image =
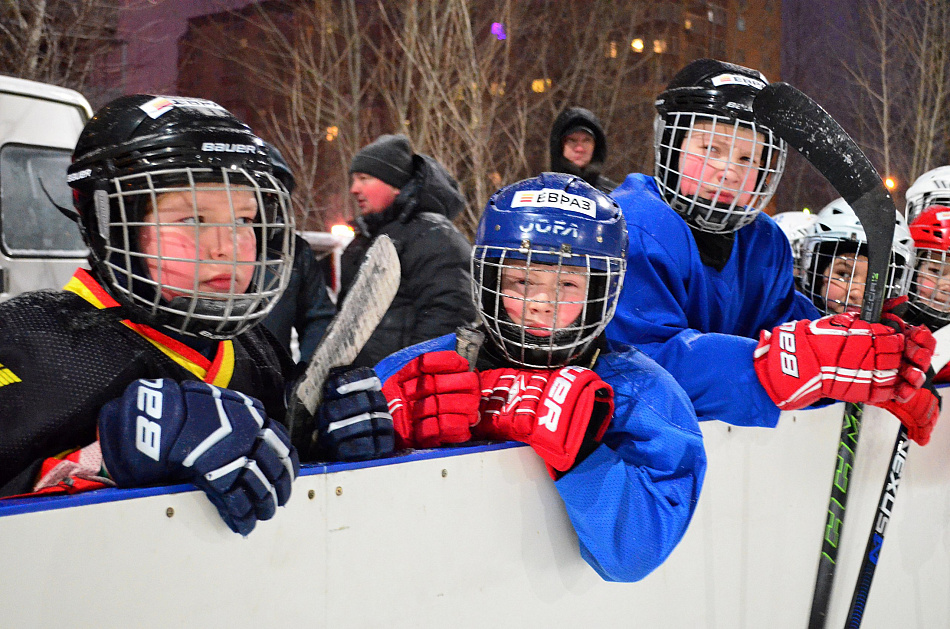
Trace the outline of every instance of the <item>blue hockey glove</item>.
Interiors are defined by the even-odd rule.
[[[356,461],[377,458],[391,454],[395,448],[393,422],[386,399],[381,391],[381,383],[373,370],[365,367],[353,369],[340,368],[332,370],[324,385],[323,401],[317,410],[316,421],[317,432],[316,451],[317,458],[330,461]]]
[[[189,481],[205,492],[231,530],[245,536],[253,530],[257,521],[269,519],[289,499],[292,482],[299,473],[299,460],[284,427],[268,418],[260,401],[240,393],[200,382],[186,381],[179,384],[170,379],[140,380],[130,384],[122,396],[106,404],[100,412],[98,423],[103,460],[113,480],[121,487]]]

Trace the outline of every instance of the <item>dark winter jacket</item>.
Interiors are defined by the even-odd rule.
[[[440,164],[430,157],[416,154],[413,158],[414,171],[411,180],[402,188],[393,205],[381,212],[362,216],[355,221],[356,235],[342,255],[340,300],[345,299],[367,250],[378,235],[387,234],[393,241],[401,263],[401,284],[391,306],[355,361],[354,366],[373,366],[387,356],[405,347],[455,331],[458,326],[475,321],[475,312],[471,295],[470,261],[471,245],[451,222],[464,208],[465,202],[454,179]]]
[[[285,349],[290,353],[291,329],[297,330],[301,362],[308,362],[335,314],[336,309],[329,295],[322,267],[306,240],[297,235],[295,245],[295,253],[291,277],[286,289],[273,309],[263,321],[263,325],[270,330]]]
[[[617,187],[617,183],[600,174],[607,156],[607,146],[605,134],[599,120],[590,110],[580,107],[569,107],[560,113],[554,121],[550,135],[550,170],[579,176],[596,188],[607,194]],[[594,134],[595,144],[591,162],[585,168],[581,169],[563,157],[563,141],[568,131],[577,126],[583,126],[592,130]]]

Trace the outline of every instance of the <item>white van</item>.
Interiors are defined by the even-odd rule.
[[[66,182],[66,170],[81,130],[93,113],[89,103],[80,93],[66,88],[0,75],[0,302],[22,292],[43,288],[61,288],[69,279],[77,266],[85,263],[87,252],[76,225],[61,213],[53,203],[72,209],[71,191]]]

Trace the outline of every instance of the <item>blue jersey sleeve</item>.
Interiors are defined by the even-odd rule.
[[[609,354],[599,361],[594,370],[614,388],[615,414],[601,445],[575,468],[558,480],[556,485],[579,539],[582,557],[605,579],[612,581],[636,581],[645,577],[666,559],[685,533],[697,504],[706,468],[706,457],[701,433],[689,399],[675,381],[653,361],[635,350],[623,353]]]
[[[651,178],[632,174],[613,194],[627,218],[629,240],[626,277],[616,312],[606,331],[612,349],[621,350],[632,345],[642,350],[667,370],[686,391],[700,421],[717,420],[735,425],[774,427],[780,412],[759,382],[753,366],[753,353],[760,332],[790,320],[815,318],[819,314],[806,298],[794,290],[790,249],[778,226],[764,214],[735,234],[732,255],[721,270],[705,265],[687,223],[663,202]]]

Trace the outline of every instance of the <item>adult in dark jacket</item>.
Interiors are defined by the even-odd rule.
[[[618,184],[602,175],[601,171],[607,156],[606,136],[599,120],[590,110],[580,107],[568,107],[559,114],[553,123],[550,135],[550,170],[579,176],[591,185],[608,195]]]
[[[471,245],[451,222],[463,209],[465,202],[453,177],[433,158],[412,152],[408,139],[403,135],[383,135],[357,153],[351,163],[352,184],[350,190],[360,208],[360,215],[354,222],[356,236],[342,255],[340,300],[345,298],[368,248],[376,237],[386,233],[393,241],[401,262],[401,284],[391,306],[355,361],[353,366],[373,366],[387,356],[405,347],[455,331],[457,327],[475,321],[469,266]]]

